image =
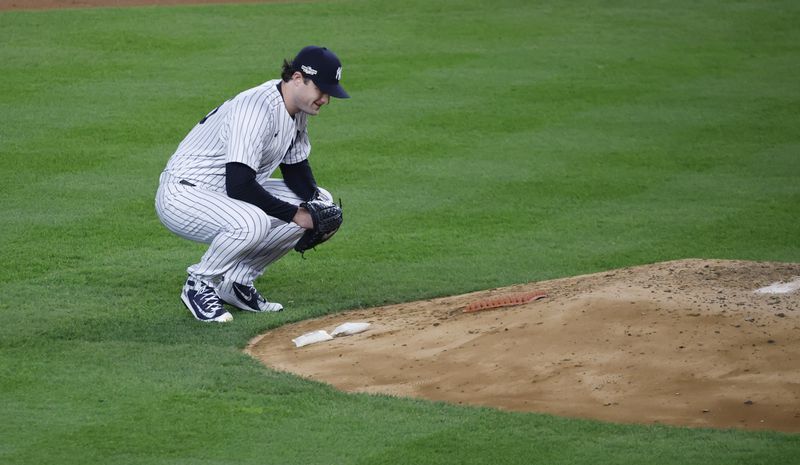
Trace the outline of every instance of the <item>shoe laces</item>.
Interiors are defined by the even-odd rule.
[[[215,314],[220,313],[223,309],[222,303],[213,286],[203,282],[200,282],[200,284],[197,295],[204,306],[210,310],[213,310]]]

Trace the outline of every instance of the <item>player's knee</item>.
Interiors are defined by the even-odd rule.
[[[244,247],[248,249],[257,247],[259,245],[265,242],[269,234],[271,226],[271,222],[269,216],[263,213],[252,216],[252,221],[249,221],[241,227],[240,232]]]
[[[321,198],[329,202],[333,202],[333,197],[331,193],[325,189],[318,186],[317,189]]]
[[[258,243],[262,243],[266,240],[271,228],[271,221],[268,215],[263,214],[258,217],[257,225],[254,231],[253,230],[254,240]]]

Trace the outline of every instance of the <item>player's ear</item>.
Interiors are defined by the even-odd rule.
[[[301,83],[303,80],[303,75],[301,72],[297,71],[295,71],[292,76],[292,81],[297,84]]]

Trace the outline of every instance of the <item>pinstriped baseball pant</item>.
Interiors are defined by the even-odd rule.
[[[181,237],[194,241],[211,244],[199,262],[187,268],[189,274],[216,285],[223,278],[244,284],[251,284],[267,267],[290,251],[302,235],[305,229],[293,223],[288,223],[268,215],[257,206],[228,197],[225,193],[182,184],[167,173],[162,173],[155,204],[157,213],[162,223],[172,232]],[[297,206],[302,202],[280,179],[262,180],[262,185],[271,195]],[[326,190],[320,188],[321,194],[328,199],[333,199]]]

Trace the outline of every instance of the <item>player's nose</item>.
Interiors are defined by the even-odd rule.
[[[330,98],[329,94],[327,94],[323,93],[321,98],[318,101],[319,104],[322,105],[329,103]]]

